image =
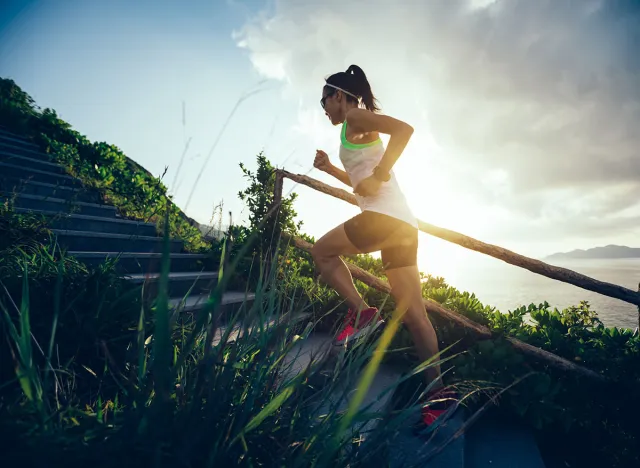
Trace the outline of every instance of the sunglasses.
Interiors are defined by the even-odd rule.
[[[326,100],[328,98],[334,95],[336,91],[332,91],[330,92],[321,98],[320,102],[323,109],[325,108]]]

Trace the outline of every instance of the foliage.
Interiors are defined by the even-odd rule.
[[[249,210],[249,230],[259,232],[259,239],[256,245],[254,252],[261,256],[270,255],[280,238],[280,233],[285,232],[297,235],[303,222],[295,222],[296,213],[293,207],[293,203],[297,197],[296,192],[282,198],[279,208],[273,213],[269,212],[274,208],[274,197],[276,177],[274,167],[262,152],[257,155],[257,170],[253,172],[240,162],[240,167],[245,177],[248,181],[248,187],[238,194],[239,198],[244,201]]]
[[[30,318],[35,316],[26,298],[34,295],[25,271],[23,275],[25,288],[12,300],[23,303],[20,314],[11,314],[2,306],[3,340],[10,343],[17,379],[11,389],[17,394],[18,404],[0,406],[0,435],[9,448],[2,454],[8,465],[38,466],[56,459],[72,460],[76,465],[103,467],[148,465],[151,456],[154,466],[371,466],[385,456],[400,428],[417,407],[399,407],[392,413],[376,414],[365,408],[354,411],[351,422],[329,399],[344,386],[356,386],[357,370],[372,360],[373,343],[366,342],[340,354],[332,364],[333,374],[327,379],[322,372],[327,362],[320,361],[299,370],[288,357],[298,344],[308,338],[312,328],[297,319],[274,284],[266,284],[257,293],[262,299],[243,306],[221,330],[216,327],[225,280],[220,282],[203,314],[194,320],[172,322],[166,303],[158,302],[155,307],[155,321],[151,324],[140,323],[117,347],[132,350],[105,361],[104,372],[94,372],[100,392],[79,394],[69,382],[74,374],[65,364],[46,359],[44,364],[30,358],[40,352],[30,336]],[[367,429],[366,440],[362,445],[361,431],[375,418],[379,420],[375,427]],[[73,299],[64,297],[59,309],[65,309]],[[247,330],[235,338],[230,334],[233,329]],[[85,355],[77,354],[78,364],[84,364]],[[423,466],[424,460],[416,460],[417,466]],[[95,313],[96,303],[87,311]]]
[[[52,160],[63,165],[71,175],[75,176],[90,190],[96,190],[103,195],[104,201],[115,205],[122,217],[156,223],[159,232],[163,232],[163,224],[166,217],[169,221],[169,232],[172,237],[184,240],[186,249],[193,251],[200,251],[208,248],[199,230],[187,216],[173,203],[161,178],[155,177],[128,157],[117,147],[103,142],[93,143],[78,132],[72,129],[71,125],[59,118],[55,111],[51,109],[40,110],[30,96],[19,88],[12,80],[0,78],[0,124],[15,132],[30,138],[49,154]]]
[[[553,446],[553,451],[580,466],[597,460],[608,466],[634,466],[640,462],[640,454],[637,449],[640,438],[637,428],[638,411],[633,396],[637,391],[640,380],[640,337],[629,329],[605,328],[587,302],[561,310],[551,309],[548,303],[523,307],[504,313],[471,302],[457,311],[469,317],[482,316],[485,323],[495,334],[495,339],[476,342],[466,341],[466,352],[453,360],[453,376],[462,381],[474,380],[490,382],[498,388],[504,387],[531,370],[543,371],[528,378],[526,384],[507,391],[500,400],[501,411],[521,418],[538,431],[542,440]],[[602,385],[571,375],[545,364],[517,353],[503,337],[513,337],[567,359],[600,373],[610,380],[609,384]],[[439,331],[445,342],[462,338],[461,333],[452,327],[439,327]],[[547,434],[565,433],[572,444],[559,444]],[[593,441],[589,451],[581,447],[586,437]],[[615,391],[616,397],[611,399],[606,389]]]
[[[230,259],[238,262],[238,267],[235,272],[234,285],[248,285],[252,288],[256,287],[262,274],[266,274],[273,259],[286,250],[286,246],[281,241],[281,232],[298,235],[302,223],[294,221],[297,214],[292,206],[297,196],[295,193],[282,197],[279,209],[274,210],[275,174],[275,169],[262,151],[256,158],[256,168],[254,172],[242,163],[238,164],[249,185],[237,195],[245,203],[249,212],[249,226],[232,225],[227,232],[222,240],[213,243],[214,259],[219,260],[221,255],[222,245],[226,243]],[[250,248],[245,252],[244,246],[250,242]],[[241,257],[238,257],[240,251],[244,252]]]
[[[119,353],[126,353],[126,348],[120,346],[136,325],[140,308],[139,299],[139,289],[128,284],[116,271],[114,263],[106,263],[97,268],[89,268],[71,257],[67,257],[57,246],[55,239],[44,226],[43,218],[32,214],[16,214],[9,206],[0,209],[0,228],[3,233],[0,249],[0,310],[13,317],[20,313],[18,304],[23,292],[23,281],[28,277],[29,305],[31,316],[30,328],[34,339],[42,347],[50,341],[53,325],[57,339],[55,354],[57,362],[63,363],[78,376],[73,383],[82,390],[93,384],[91,373],[103,367],[108,354],[112,358]],[[10,354],[4,339],[0,345],[0,373],[3,383],[13,366],[7,365]],[[78,369],[75,363],[77,356],[82,356],[82,364],[86,370]],[[35,364],[42,364],[42,356],[35,355]]]

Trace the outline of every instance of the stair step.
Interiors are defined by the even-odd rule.
[[[205,271],[201,272],[169,272],[169,280],[182,281],[193,281],[199,279],[217,279],[219,273],[215,272],[210,272]],[[126,275],[126,278],[135,283],[149,282],[158,281],[162,275],[159,271],[154,273],[139,273]]]
[[[468,468],[545,468],[545,464],[534,436],[530,429],[519,424],[492,417],[491,413],[487,413],[474,424],[466,435],[466,459]]]
[[[82,184],[79,180],[71,176],[44,171],[2,161],[0,161],[0,174],[5,178],[13,178],[23,180],[33,180],[35,181],[58,185],[81,188]]]
[[[184,304],[182,304],[183,298],[171,298],[169,301],[169,307],[172,309],[177,309],[182,312],[191,313],[195,313],[202,309],[209,299],[209,294],[202,294],[200,295],[191,295],[184,300]],[[232,291],[228,291],[223,294],[221,305],[226,306],[240,305],[244,302],[254,301],[255,297],[255,293],[251,293]]]
[[[231,328],[226,342],[231,343],[236,341],[247,333],[255,335],[264,331],[266,332],[275,326],[287,324],[287,332],[290,333],[294,330],[303,330],[313,317],[311,313],[298,313],[295,315],[289,314],[271,318],[260,323],[256,323],[250,325],[242,322],[220,325],[216,330],[213,340],[213,345],[216,346],[221,342],[224,335]],[[300,359],[300,354],[294,355],[290,352],[284,357],[284,368],[286,369],[288,376],[299,373],[304,370],[309,363],[310,359]],[[297,361],[303,361],[302,365]],[[261,319],[256,318],[256,322]],[[263,320],[268,318],[264,316]]]
[[[465,441],[466,435],[462,432],[458,433],[464,426],[466,419],[463,409],[459,408],[451,417],[439,424],[438,428],[434,431],[425,430],[422,434],[417,435],[413,433],[412,424],[420,424],[420,415],[418,411],[416,418],[407,422],[406,426],[401,428],[391,441],[391,447],[388,466],[392,468],[411,466],[427,466],[431,468],[448,468],[455,467],[464,468],[468,466],[465,449]],[[436,452],[441,446],[446,447],[440,452]],[[429,439],[429,443],[424,442]]]
[[[79,214],[109,218],[116,218],[116,211],[115,207],[109,205],[81,202],[72,202],[62,199],[43,196],[18,193],[19,194],[10,194],[4,193],[0,195],[0,200],[9,199],[13,199],[15,208],[21,208],[36,212],[41,211],[45,212],[68,213],[73,212]]]
[[[29,180],[25,180],[6,178],[0,175],[0,192],[5,192],[13,194],[18,193],[48,197],[66,200],[74,200],[100,204],[100,197],[99,192],[71,187]]]
[[[323,392],[323,399],[315,409],[309,408],[316,414],[320,415],[330,411],[345,411],[351,403],[365,368],[364,364],[354,365],[351,369],[341,368],[342,378],[328,388],[324,388],[327,382],[322,382],[323,370],[329,370],[331,374],[344,365],[345,353],[343,347],[334,345],[335,335],[314,331],[297,341],[283,360],[283,380],[288,380],[312,367],[317,368],[309,378],[310,384]],[[425,444],[426,439],[422,439],[412,436],[411,423],[419,421],[420,411],[416,410],[415,415],[395,432],[389,434],[390,447],[389,452],[390,460],[381,460],[376,464],[369,462],[364,466],[417,466],[463,468],[464,464],[458,463],[461,457],[454,457],[451,464],[428,463],[421,465],[416,464],[416,453],[421,450],[433,448],[432,444]],[[367,411],[384,413],[393,407],[395,390],[391,390],[404,375],[396,366],[383,363],[378,368],[370,385],[367,389],[360,409],[367,407]],[[364,433],[363,449],[367,450],[368,439],[367,432],[371,431],[380,423],[380,419],[374,419],[366,422],[360,430]],[[463,449],[458,445],[455,450],[457,455]],[[401,449],[396,444],[405,445]]]
[[[39,213],[49,218],[55,218],[51,220],[51,227],[59,229],[124,234],[146,236],[156,236],[156,228],[155,224],[126,220],[118,218],[109,218],[101,216],[94,216],[64,213],[53,211],[39,211]],[[33,210],[22,208],[16,208],[15,212],[32,212]]]
[[[27,147],[31,147],[37,150],[38,146],[35,143],[27,139],[4,128],[0,127],[0,139],[11,141],[22,145]]]
[[[62,165],[55,163],[17,154],[14,152],[10,152],[0,148],[0,161],[2,161],[25,168],[30,168],[45,172],[49,172],[63,175],[67,175],[66,169]]]
[[[88,265],[96,266],[102,263],[107,259],[118,259],[116,267],[119,271],[126,273],[154,273],[159,272],[161,267],[162,253],[128,252],[123,253],[113,252],[83,252],[71,251],[67,253]],[[194,254],[172,253],[170,257],[171,272],[190,271],[201,271],[205,265],[205,261],[210,257],[204,254]]]
[[[161,252],[163,239],[160,237],[153,237],[84,231],[64,230],[54,229],[52,230],[57,236],[58,242],[69,251],[78,251],[95,252],[98,248],[102,251],[107,252]],[[182,249],[184,243],[180,240],[170,240],[170,252],[179,253]]]
[[[217,282],[218,274],[214,272],[170,272],[168,278],[168,293],[170,297],[181,298],[188,294],[191,296],[207,293],[213,289]],[[154,297],[157,295],[161,273],[139,273],[125,276],[131,281],[136,284],[145,284],[145,290],[150,296]]]
[[[7,152],[47,162],[53,162],[55,158],[54,155],[46,152],[37,147],[10,140],[4,139],[0,134],[0,152]]]

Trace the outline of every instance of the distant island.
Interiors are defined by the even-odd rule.
[[[626,258],[640,258],[640,248],[633,248],[625,246],[612,245],[608,245],[603,247],[597,247],[585,250],[581,249],[574,250],[570,252],[555,253],[545,258],[548,260],[567,259],[603,259]]]

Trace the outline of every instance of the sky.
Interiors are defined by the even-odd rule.
[[[254,168],[256,155],[261,151],[277,166],[340,186],[338,182],[312,168],[315,149],[324,149],[338,165],[339,128],[332,127],[318,104],[325,77],[356,63],[364,69],[385,113],[410,123],[416,132],[394,169],[418,218],[530,256],[610,244],[640,246],[640,40],[640,2],[636,0],[396,0],[340,0],[207,0],[182,1],[4,0],[0,21],[0,76],[13,79],[42,106],[56,109],[61,117],[91,139],[111,143],[158,176],[168,167],[165,181],[179,206],[201,223],[209,222],[214,206],[221,201],[237,223],[246,220],[247,213],[236,194],[247,185],[238,163]],[[357,213],[357,208],[287,181],[285,191],[299,193],[296,208],[305,232],[317,237]],[[422,235],[421,267],[463,266],[470,257],[462,248]],[[188,141],[185,163],[177,176],[178,163]]]

